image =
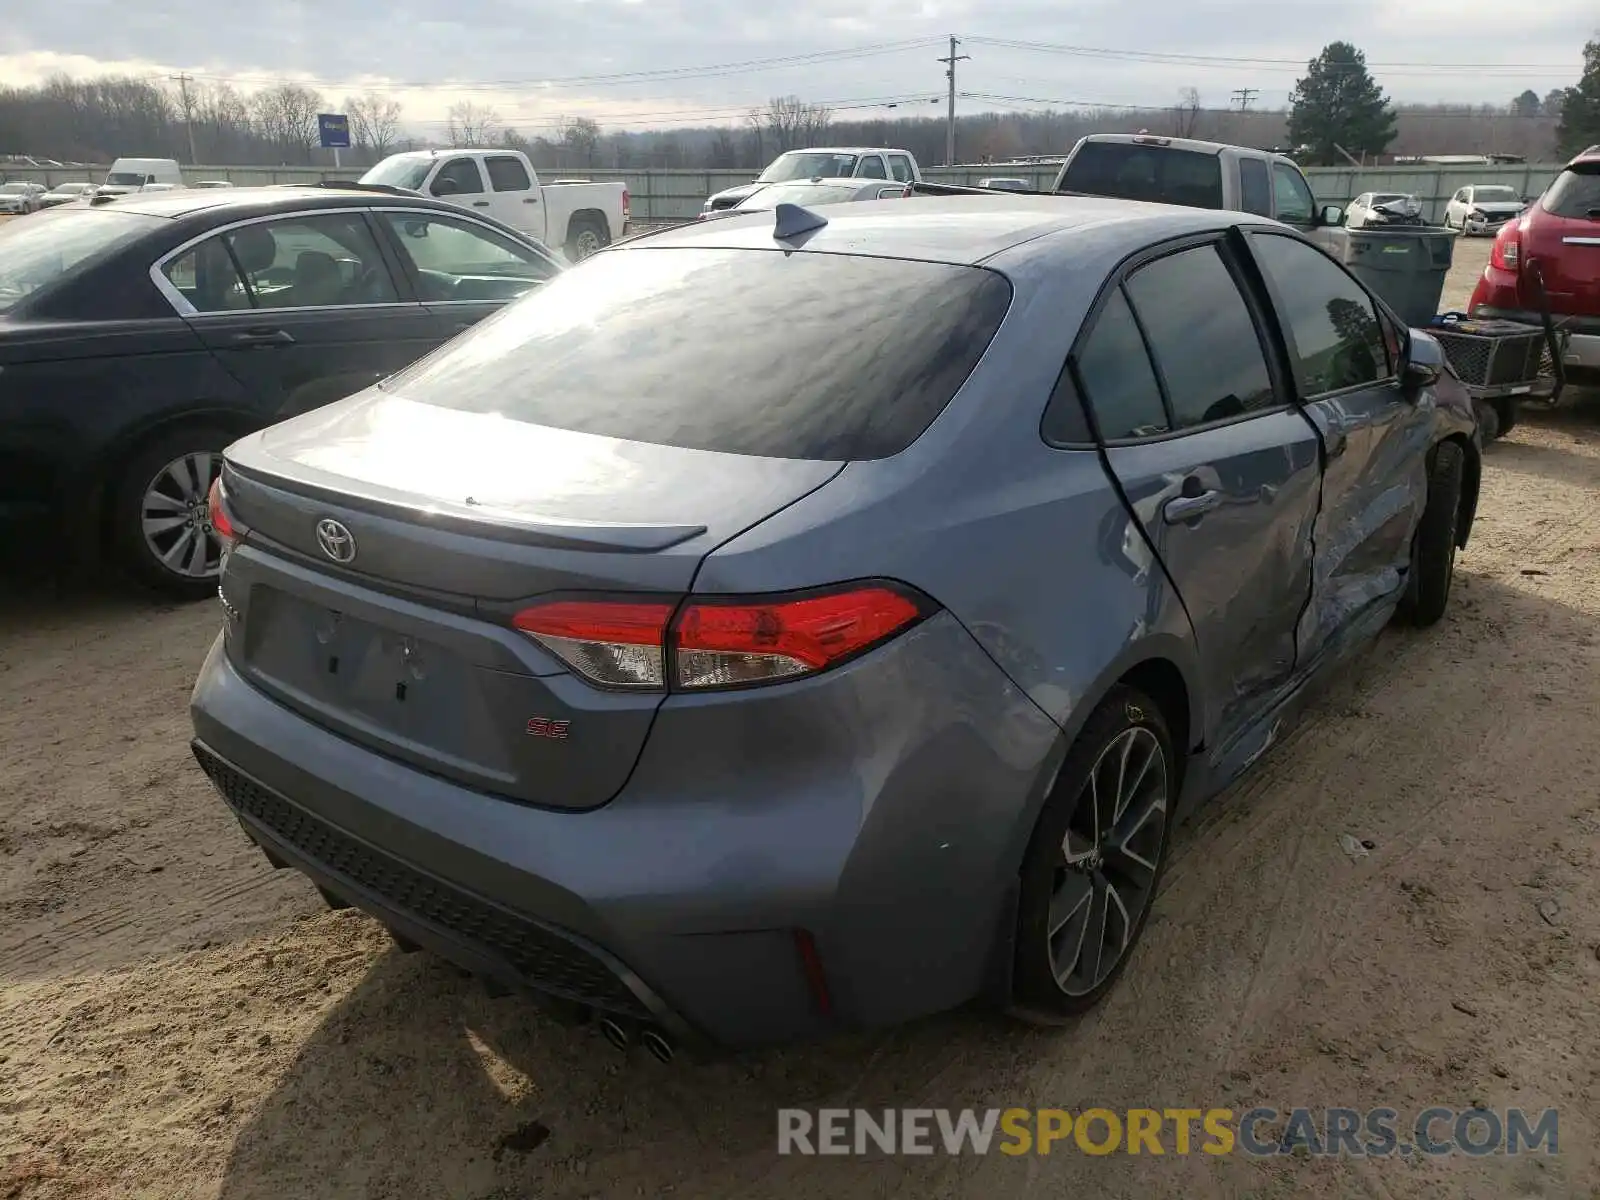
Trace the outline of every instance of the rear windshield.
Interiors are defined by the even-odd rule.
[[[1542,205],[1549,213],[1564,217],[1600,217],[1600,161],[1567,168],[1554,182],[1544,196]]]
[[[752,250],[641,248],[606,252],[557,278],[381,385],[409,399],[446,408],[500,415],[523,422],[649,443],[768,457],[827,460],[874,459],[899,453],[924,431],[964,382],[993,337],[1010,302],[1010,285],[1002,276],[981,268],[829,254]]]
[[[1068,163],[1059,190],[1102,196],[1220,210],[1224,205],[1221,165],[1219,155],[1153,145],[1113,142],[1087,142],[1080,145]]]
[[[0,224],[0,313],[13,308],[32,293],[61,280],[126,243],[165,224],[160,218],[105,210],[74,211],[70,208],[48,210],[28,218]]]

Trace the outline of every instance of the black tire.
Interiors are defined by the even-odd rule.
[[[109,544],[119,564],[136,582],[179,600],[197,600],[216,595],[220,565],[210,570],[212,557],[220,558],[209,530],[209,517],[198,510],[151,510],[151,517],[163,514],[196,522],[193,527],[186,525],[156,535],[158,547],[193,533],[195,540],[207,539],[202,575],[183,570],[184,563],[194,561],[185,553],[176,569],[164,561],[145,534],[146,500],[154,482],[168,465],[192,455],[209,455],[219,462],[221,451],[238,436],[215,425],[191,424],[164,431],[138,447],[120,466],[108,487],[107,529]],[[177,493],[164,489],[163,493],[178,498]]]
[[[1447,607],[1452,583],[1465,465],[1465,451],[1457,441],[1445,441],[1435,449],[1429,473],[1427,503],[1413,541],[1411,576],[1400,610],[1406,622],[1417,627],[1431,626],[1442,618]]]
[[[1155,703],[1135,689],[1119,685],[1096,708],[1070,750],[1036,824],[1022,867],[1010,1012],[1014,1017],[1037,1024],[1057,1024],[1089,1010],[1111,989],[1130,958],[1152,906],[1166,859],[1180,773],[1166,722]],[[1122,851],[1107,851],[1099,838],[1092,856],[1083,866],[1068,866],[1069,847],[1077,846],[1080,859],[1089,843],[1084,806],[1093,811],[1092,795],[1105,796],[1106,772],[1115,767],[1118,745],[1132,745],[1131,757],[1153,742],[1155,756],[1146,770],[1160,771],[1161,803],[1159,829],[1138,816],[1145,807],[1154,812],[1154,792],[1139,792],[1126,806],[1120,826],[1113,814],[1111,842],[1132,823],[1143,828],[1123,838],[1125,848],[1137,851],[1142,884],[1135,893],[1120,892],[1116,902],[1099,901],[1096,880],[1128,879],[1129,860]],[[1104,916],[1099,925],[1102,954],[1109,940],[1122,942],[1116,958],[1103,971],[1099,958],[1093,971],[1084,966],[1097,903]],[[1074,921],[1059,914],[1079,911],[1065,900],[1070,887],[1089,888],[1083,927],[1073,951]],[[1100,790],[1091,793],[1088,781],[1099,766]],[[1063,962],[1076,963],[1059,982]],[[1123,896],[1137,899],[1131,912]],[[1052,906],[1059,903],[1058,916],[1052,919]]]
[[[1489,402],[1480,400],[1473,400],[1473,407],[1479,430],[1479,445],[1486,445],[1495,440],[1501,435],[1502,430],[1498,408]]]
[[[1498,434],[1502,437],[1509,433],[1517,426],[1520,416],[1520,408],[1519,401],[1513,397],[1507,397],[1494,402],[1494,406],[1498,420]]]
[[[565,249],[566,257],[575,264],[610,244],[609,231],[603,223],[589,217],[577,217],[570,222]]]

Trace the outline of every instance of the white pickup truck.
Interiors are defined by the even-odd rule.
[[[427,195],[485,214],[550,246],[562,249],[569,260],[578,261],[625,235],[630,219],[630,199],[626,184],[619,182],[558,181],[542,186],[528,158],[518,151],[485,149],[449,149],[402,152],[385,158],[361,176],[361,183],[394,187]]]

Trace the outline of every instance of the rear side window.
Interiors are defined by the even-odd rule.
[[[1142,201],[1174,204],[1218,210],[1224,207],[1221,164],[1217,155],[1154,145],[1090,141],[1078,146],[1066,168],[1059,190]]]
[[[1163,379],[1176,428],[1185,428],[1238,417],[1275,406],[1277,402],[1254,320],[1215,244],[1170,254],[1136,271],[1126,286],[1149,341],[1151,351]]]
[[[909,159],[904,155],[889,155],[889,161],[891,174],[894,179],[903,183],[908,183],[912,181],[912,173]]]
[[[1139,329],[1120,287],[1105,304],[1076,359],[1077,370],[1101,435],[1107,441],[1152,436],[1170,430],[1160,390]],[[1046,437],[1053,441],[1072,441],[1069,409],[1055,414],[1054,426],[1047,416]]]
[[[883,179],[888,177],[882,158],[875,155],[866,157],[862,160],[861,169],[858,174],[863,177]]]
[[[1303,395],[1308,398],[1351,387],[1376,383],[1389,375],[1387,344],[1371,298],[1343,269],[1314,248],[1290,236],[1259,234],[1251,235],[1252,250],[1274,289],[1279,316],[1292,339],[1296,373]]]
[[[1542,202],[1542,207],[1553,215],[1571,218],[1600,218],[1600,163],[1586,164],[1564,170],[1547,191]]]
[[[1244,212],[1270,217],[1272,213],[1272,195],[1265,163],[1258,159],[1245,158],[1240,160],[1241,184],[1241,207]]]
[[[493,189],[498,192],[528,190],[531,186],[531,180],[526,170],[518,159],[508,156],[493,156],[486,159],[486,166]]]
[[[695,449],[782,458],[836,460],[883,458],[903,450],[926,429],[968,377],[999,327],[1011,299],[1010,284],[983,268],[830,254],[667,247],[609,251],[556,278],[382,385],[410,400],[591,434]]]
[[[104,209],[87,211],[47,212],[0,224],[0,313],[10,310],[33,293],[59,283],[115,251],[119,247],[143,235],[159,232],[166,223],[162,219]]]

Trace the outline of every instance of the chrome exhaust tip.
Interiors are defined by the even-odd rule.
[[[664,1064],[670,1064],[675,1056],[675,1048],[669,1039],[661,1032],[653,1028],[644,1030],[640,1037],[640,1042],[653,1057]]]
[[[626,1051],[630,1043],[630,1035],[627,1029],[610,1017],[602,1017],[599,1022],[599,1027],[602,1034],[609,1043],[620,1051]]]

